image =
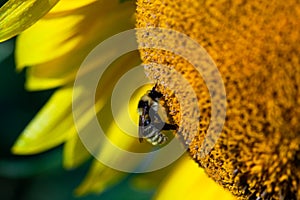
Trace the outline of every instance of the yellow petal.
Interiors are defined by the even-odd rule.
[[[229,191],[225,191],[221,186],[216,183],[205,174],[204,170],[200,167],[185,154],[185,157],[174,169],[170,174],[171,175],[165,179],[167,180],[163,183],[156,196],[155,199],[160,200],[170,199],[177,200],[188,200],[192,199],[211,200],[215,199],[224,200],[236,200]]]
[[[17,69],[21,69],[20,66],[30,66],[36,64],[40,64],[51,60],[60,56],[66,52],[69,51],[79,45],[80,37],[73,37],[77,34],[75,28],[80,22],[84,17],[83,15],[68,15],[64,16],[56,17],[51,17],[43,18],[21,34],[19,36],[17,39],[16,53]],[[58,66],[61,68],[64,66]]]
[[[83,195],[91,192],[96,193],[100,193],[106,189],[122,179],[126,174],[122,172],[118,171],[115,170],[106,166],[99,162],[99,161],[95,160],[92,165],[85,179],[75,191],[76,195]]]
[[[125,125],[121,122],[119,122],[120,128],[115,122],[111,112],[111,102],[109,98],[103,108],[102,107],[98,114],[98,117],[101,127],[111,142],[118,147],[126,151],[134,152],[138,152],[142,148],[151,148],[151,145],[144,144],[140,144],[137,138],[131,136],[122,131],[121,128]],[[115,170],[110,167],[105,166],[97,161],[95,161],[87,176],[85,179],[76,191],[76,194],[81,195],[92,192],[96,193],[100,193],[108,187],[114,184],[119,181],[126,174]],[[114,148],[110,144],[103,141],[99,141],[99,155],[101,155],[101,160],[110,161],[114,166],[121,167],[121,163],[124,163],[124,159],[126,159],[122,153],[116,152]],[[145,93],[145,88],[135,93],[131,99],[128,107],[127,101],[121,101],[119,102],[121,110],[118,110],[116,118],[118,119],[130,116],[137,116],[137,106],[140,96]],[[134,163],[132,162],[130,166],[132,171],[133,170],[138,167],[139,163],[138,162]],[[137,133],[137,126],[128,131],[132,133]],[[137,122],[137,117],[133,120]],[[92,139],[94,140],[98,139],[93,137]],[[136,76],[137,80],[140,79]],[[131,112],[129,115],[128,111]]]
[[[140,191],[150,190],[157,189],[158,187],[161,183],[169,174],[173,169],[174,167],[175,169],[177,165],[181,160],[180,158],[173,163],[159,170],[154,171],[152,172],[139,174],[138,176],[134,176],[134,177],[130,179],[130,183],[132,186],[134,188]]]
[[[112,134],[117,136],[117,140],[119,140],[118,138],[120,130],[116,130],[108,131],[108,130],[112,125],[113,118],[110,112],[110,97],[115,83],[119,80],[120,76],[131,68],[139,63],[139,58],[137,52],[133,52],[120,58],[106,70],[106,72],[101,79],[101,84],[97,89],[96,102],[95,106],[86,102],[86,98],[92,98],[90,90],[85,89],[79,84],[74,86],[73,106],[72,111],[76,113],[80,113],[79,115],[75,115],[79,116],[78,120],[76,116],[76,127],[80,134],[82,129],[87,129],[88,126],[93,116],[94,108],[99,114],[100,122],[103,126],[101,127]],[[64,149],[64,166],[67,168],[72,168],[77,166],[89,157],[89,154],[81,142],[78,135],[74,135],[69,139],[67,140]],[[134,104],[131,109],[136,116],[137,99],[136,98]],[[125,105],[121,106],[125,111],[129,108]],[[87,131],[85,130],[87,134],[91,132],[95,132],[95,130],[94,129]],[[125,104],[126,102],[121,101],[117,103]],[[105,60],[105,55],[102,55],[104,60]],[[140,77],[145,79],[145,75]],[[138,98],[142,95],[138,94]],[[133,130],[136,131],[137,129]]]
[[[52,86],[56,87],[66,83],[74,76],[76,71],[89,52],[98,44],[109,36],[134,27],[134,21],[132,17],[135,11],[135,6],[133,2],[128,2],[120,4],[118,0],[111,1],[96,1],[80,8],[74,9],[70,12],[54,13],[50,12],[43,18],[31,27],[18,36],[16,47],[16,55],[17,69],[20,70],[29,65],[33,70],[28,73],[28,76],[35,76],[27,81],[27,86],[31,89],[40,89]],[[38,84],[43,78],[52,83],[50,84]],[[57,5],[68,4],[63,1]]]
[[[29,124],[17,140],[12,149],[13,153],[18,154],[32,154],[39,153],[54,147],[64,142],[71,134],[76,134],[75,129],[73,123],[73,119],[71,113],[72,87],[68,87],[57,90],[48,102]]]
[[[85,147],[82,143],[80,139],[76,133],[74,136],[67,140],[65,144],[64,143],[63,160],[63,165],[66,169],[70,169],[78,167],[80,165],[87,160],[91,156],[89,152],[87,151]]]
[[[73,55],[69,55],[60,57],[44,63],[42,64],[38,64],[27,69],[26,73],[27,77],[25,85],[26,89],[31,91],[38,90],[43,90],[51,88],[59,87],[60,86],[65,85],[73,81],[77,71],[77,67],[73,67],[78,65],[81,61],[78,60],[78,58],[83,56],[75,54]],[[74,58],[70,58],[73,56]]]
[[[85,179],[81,184],[76,190],[76,195],[83,195],[89,193],[101,193],[109,187],[115,184],[127,174],[122,172],[115,170],[113,168],[106,166],[100,162],[96,158]],[[108,103],[100,113],[100,119],[102,129],[105,131],[110,140],[116,144],[114,145],[125,147],[123,146],[129,147],[138,142],[131,137],[122,132],[116,124],[112,122],[112,116],[108,115],[109,107],[110,103]],[[107,159],[113,160],[118,163],[123,160],[121,155],[114,152],[110,145],[101,141],[99,145],[100,147],[99,153],[104,160],[109,160]],[[132,163],[132,169],[137,166],[138,163]]]
[[[64,167],[68,169],[74,168],[78,166],[88,159],[91,156],[82,142],[80,136],[79,138],[78,133],[87,126],[91,120],[93,116],[94,108],[97,111],[102,110],[109,97],[107,94],[103,93],[100,97],[96,99],[96,106],[91,106],[85,102],[86,95],[90,96],[89,91],[80,87],[76,87],[73,92],[73,105],[72,112],[80,113],[80,119],[76,119],[75,124],[76,122],[76,128],[77,132],[71,136],[66,142],[64,146],[64,150],[63,163]],[[94,129],[89,131],[94,132]],[[88,94],[84,93],[87,92]],[[69,114],[72,115],[72,113]]]
[[[49,13],[50,14],[55,14],[63,12],[71,12],[76,9],[78,9],[82,7],[86,6],[98,0],[86,0],[82,1],[66,0],[60,0],[55,7],[53,7]]]
[[[10,0],[0,8],[0,42],[8,39],[18,34],[23,31],[29,27],[48,12],[59,0]]]
[[[114,149],[110,143],[101,142],[99,152],[101,152],[101,159],[106,161],[110,161],[111,165],[118,167],[118,164],[122,163],[128,156],[125,152],[138,152],[150,150],[153,146],[147,143],[148,142],[140,143],[138,140],[138,119],[137,106],[141,96],[145,94],[145,92],[151,87],[148,85],[140,88],[134,93],[130,99],[122,99],[122,94],[118,94],[115,96],[110,97],[113,98],[119,98],[115,101],[109,99],[104,107],[98,114],[98,118],[101,126],[104,132],[109,139],[114,145],[123,150],[118,152]],[[129,84],[140,82],[146,78],[143,74],[139,74],[133,81],[128,81],[126,87],[130,88]],[[140,164],[137,159],[135,163],[132,161],[126,170],[134,170]],[[116,106],[117,103],[118,107],[114,109],[112,107]],[[112,111],[115,114],[112,117]],[[143,70],[140,71],[143,73]]]

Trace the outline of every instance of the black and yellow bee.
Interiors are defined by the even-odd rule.
[[[139,116],[139,141],[142,142],[144,138],[145,139],[150,143],[153,145],[164,144],[168,139],[169,138],[160,131],[164,130],[175,130],[178,128],[177,125],[164,122],[158,113],[160,105],[159,104],[159,100],[163,97],[162,93],[158,92],[156,89],[156,85],[144,95],[141,98],[138,104]]]

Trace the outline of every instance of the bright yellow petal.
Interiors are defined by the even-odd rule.
[[[74,168],[78,166],[88,159],[91,155],[90,154],[82,143],[80,137],[79,138],[78,133],[87,126],[91,120],[93,116],[94,109],[98,110],[102,110],[109,97],[104,93],[96,100],[96,104],[95,108],[85,103],[86,95],[91,96],[84,92],[89,91],[82,88],[75,88],[75,93],[73,93],[73,102],[75,106],[72,108],[72,112],[80,113],[80,119],[76,119],[75,124],[76,122],[76,128],[77,132],[71,136],[66,142],[64,146],[64,150],[63,163],[64,167],[68,169]],[[92,132],[95,130],[89,130]],[[72,113],[69,114],[72,115]]]
[[[140,174],[138,176],[134,176],[134,177],[130,179],[130,183],[132,186],[134,188],[141,191],[150,190],[157,190],[158,187],[162,182],[177,165],[180,162],[182,158],[177,160],[171,164],[161,169],[151,172]]]
[[[85,179],[77,189],[76,192],[77,195],[83,195],[89,193],[100,193],[109,187],[118,182],[127,174],[116,170],[104,165],[95,159],[93,165]],[[120,129],[113,121],[113,117],[109,114],[110,108],[110,102],[108,102],[99,114],[99,121],[102,122],[101,125],[102,128],[111,141],[117,146],[121,148],[129,149],[133,151],[135,145],[133,144],[138,144],[138,140],[134,138],[129,136],[120,130]],[[113,160],[117,163],[124,162],[124,158],[122,154],[117,154],[113,150],[110,145],[104,142],[100,141],[100,148],[99,153],[104,160]],[[140,163],[132,163],[132,169],[134,169]],[[124,105],[125,110],[127,111],[127,107]],[[123,115],[125,114],[121,112]]]
[[[39,64],[54,59],[68,51],[75,48],[79,43],[81,38],[75,37],[76,33],[74,28],[81,22],[84,17],[83,15],[68,15],[64,16],[48,18],[47,16],[43,18],[37,22],[32,26],[17,37],[16,58],[17,64],[19,70],[20,66],[29,66],[35,64]]]
[[[64,142],[70,135],[75,133],[75,129],[73,123],[73,119],[71,113],[72,87],[68,87],[57,90],[51,98],[25,129],[17,140],[12,149],[13,153],[18,154],[32,154],[39,153],[54,147]]]
[[[109,67],[106,71],[101,79],[101,83],[97,90],[96,101],[95,107],[86,103],[86,98],[92,98],[89,90],[83,88],[80,84],[74,86],[75,92],[73,98],[74,106],[72,111],[75,113],[80,113],[78,120],[76,116],[76,126],[79,132],[83,129],[87,128],[93,116],[94,108],[99,114],[101,123],[105,131],[113,133],[116,131],[118,132],[115,134],[118,138],[119,129],[110,131],[107,129],[110,129],[113,119],[110,113],[110,97],[115,84],[120,77],[124,73],[134,66],[136,66],[140,61],[137,52],[133,52],[120,58]],[[74,168],[80,164],[89,157],[89,154],[81,142],[78,135],[73,135],[72,138],[68,139],[64,147],[64,166],[67,168]],[[135,99],[134,104],[130,108],[136,117],[136,111],[137,99]],[[129,108],[125,105],[121,107],[126,111]],[[96,130],[91,130],[86,132],[88,133]],[[105,59],[105,54],[101,58]],[[145,76],[141,76],[141,78],[145,78]],[[127,103],[122,101],[119,103]],[[138,99],[140,95],[142,94],[138,94]],[[133,130],[136,131],[137,129]]]
[[[18,34],[23,31],[29,27],[48,12],[59,0],[9,0],[5,5],[0,8],[0,42],[8,39]]]
[[[99,114],[99,120],[102,127],[106,135],[113,144],[125,151],[124,153],[126,154],[126,151],[133,152],[138,152],[139,149],[147,148],[147,146],[139,143],[137,138],[133,137],[122,131],[122,125],[119,127],[113,119],[113,117],[106,111],[110,111],[110,102]],[[102,142],[99,152],[101,152],[101,157],[103,160],[110,161],[116,164],[124,162],[126,158],[121,152],[116,153],[114,149],[112,148],[110,143]],[[121,116],[126,116],[128,107],[124,105],[124,109],[118,114]],[[134,170],[140,163],[131,163],[130,170]],[[133,129],[126,129],[131,133],[137,133],[138,128],[137,126]],[[136,105],[134,110],[132,111],[136,111]],[[151,145],[148,145],[148,149],[149,147]],[[107,128],[107,124],[109,125]],[[106,113],[104,114],[101,113]]]
[[[80,64],[85,58],[92,48],[108,37],[127,29],[134,27],[134,21],[132,17],[135,11],[135,6],[133,2],[128,2],[120,4],[118,0],[111,1],[96,1],[85,6],[75,9],[69,12],[53,13],[52,10],[43,18],[31,27],[18,36],[16,47],[16,55],[17,69],[20,70],[29,65],[33,69],[27,74],[34,77],[28,80],[27,85],[29,89],[42,89],[52,87],[56,87],[67,83],[73,77]],[[57,5],[66,5],[68,7],[70,1],[62,1]],[[46,82],[39,83],[43,78]],[[45,83],[49,81],[49,85]]]
[[[141,96],[145,94],[145,93],[151,86],[147,85],[136,91],[128,102],[120,97],[113,96],[112,98],[118,98],[117,101],[119,108],[112,111],[112,106],[114,106],[110,98],[104,107],[98,114],[98,118],[101,126],[106,135],[113,144],[121,149],[125,151],[132,152],[137,152],[150,150],[153,146],[147,143],[148,142],[140,143],[138,140],[138,119],[137,106]],[[126,157],[122,153],[116,154],[109,143],[102,142],[99,152],[101,152],[101,158],[104,160],[113,160],[117,163],[122,163]],[[133,82],[140,82],[144,77],[141,73],[141,76],[137,76]],[[137,167],[140,163],[131,163],[132,170]],[[112,116],[112,112],[114,112],[114,116]],[[129,87],[130,82],[126,87]],[[126,129],[126,132],[122,131]]]
[[[53,69],[53,66],[69,66],[76,63],[76,59],[71,60],[73,59],[68,60],[61,58],[63,59],[55,59],[50,62],[44,63],[43,62],[42,67],[39,65],[27,69],[26,74],[27,74],[27,78],[25,84],[25,88],[30,91],[43,90],[50,89],[48,88],[53,88],[71,83],[74,79],[74,77],[76,73],[76,68],[71,68],[66,67],[66,68],[62,67]]]
[[[75,96],[73,92],[73,104],[75,101],[76,106],[73,105],[72,110],[69,114],[69,115],[73,117],[73,112],[78,113],[80,113],[80,119],[76,119],[75,124],[76,122],[76,132],[73,133],[66,142],[64,146],[63,157],[63,164],[65,168],[70,169],[74,168],[78,166],[88,159],[90,156],[90,154],[82,143],[78,135],[78,131],[80,132],[89,122],[93,116],[92,117],[93,110],[94,108],[84,102],[85,92],[84,94],[84,89],[80,88],[76,88]],[[98,100],[99,104],[99,107],[103,107],[105,103],[105,97]]]
[[[98,116],[99,121],[102,129],[111,142],[118,147],[126,151],[133,152],[137,152],[142,149],[149,149],[153,146],[145,144],[140,144],[137,138],[129,135],[122,131],[122,127],[126,126],[126,122],[125,124],[119,121],[120,128],[115,122],[111,112],[111,102],[108,98],[103,108],[99,111]],[[120,180],[125,174],[115,170],[109,167],[105,166],[97,161],[95,161],[89,173],[83,182],[80,186],[76,191],[77,195],[81,195],[92,192],[96,193],[100,193],[108,187],[114,184]],[[118,109],[116,118],[118,119],[125,118],[131,116],[135,116],[134,121],[138,122],[137,115],[137,106],[140,96],[145,93],[145,88],[144,88],[137,91],[131,99],[128,107],[128,102],[124,101],[119,102],[121,110]],[[99,156],[101,153],[101,159],[103,160],[110,161],[116,165],[113,166],[121,167],[121,163],[124,163],[124,159],[126,159],[123,154],[115,151],[112,146],[104,141],[99,141]],[[134,163],[132,162],[130,167],[132,167],[131,170],[137,168],[140,163]],[[136,126],[129,130],[130,133],[137,133],[138,127]],[[104,83],[106,78],[113,78],[110,76],[105,76]],[[111,81],[114,86],[113,81],[115,76]],[[110,89],[106,87],[107,90],[110,91]],[[98,138],[93,138],[91,139],[95,140]],[[136,76],[137,80],[140,79]],[[149,89],[148,85],[146,88]],[[128,111],[131,112],[129,115]],[[130,62],[126,62],[127,64]]]
[[[82,1],[74,0],[60,0],[58,4],[54,7],[53,7],[49,13],[51,16],[51,14],[55,14],[65,12],[71,12],[76,9],[79,9],[92,3],[98,0],[86,0]]]
[[[221,200],[236,200],[229,191],[225,191],[221,186],[216,183],[205,174],[204,170],[200,167],[185,154],[185,159],[181,159],[183,160],[174,169],[166,179],[162,186],[159,190],[155,198],[157,200],[164,200],[168,199],[179,200],[188,200],[192,199],[207,200],[212,200],[216,199]]]
[[[111,110],[110,105],[110,101],[108,101],[104,108],[100,111],[99,115],[99,119],[102,128],[111,142],[115,145],[122,149],[126,151],[133,152],[137,152],[142,149],[145,150],[152,148],[152,146],[146,143],[144,144],[140,144],[137,138],[130,136],[125,133],[119,128],[125,124],[119,123],[120,127],[113,121],[113,116],[108,112]],[[85,179],[76,191],[77,195],[81,195],[92,192],[96,193],[100,193],[108,187],[118,182],[121,178],[125,176],[125,173],[120,172],[113,169],[109,167],[105,166],[97,161],[95,161],[92,168],[89,173]],[[113,150],[109,144],[103,142],[99,145],[101,146],[99,152],[103,160],[112,160],[116,163],[124,163],[126,158],[123,154],[118,154]],[[125,102],[119,102],[124,104],[123,109],[118,112],[118,115],[123,116],[123,117],[128,115],[128,109],[131,113],[129,114],[133,116],[137,116],[136,106],[138,102],[141,95],[144,94],[145,90],[148,86],[144,88],[139,90],[132,98],[129,105],[129,110]],[[132,170],[138,167],[139,163],[131,163]],[[138,128],[136,127],[129,132],[133,133],[137,133]],[[137,118],[134,119],[137,123]]]
[[[91,192],[96,193],[100,193],[106,189],[122,179],[126,174],[127,173],[120,172],[106,166],[99,162],[99,161],[95,160],[92,165],[85,179],[75,191],[76,195],[84,195]]]
[[[87,151],[85,147],[82,143],[80,139],[76,133],[75,135],[66,141],[64,145],[63,156],[63,165],[66,169],[70,169],[75,168],[82,164],[83,162],[87,161],[88,158],[90,158],[91,154]]]

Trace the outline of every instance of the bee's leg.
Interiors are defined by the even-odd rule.
[[[177,130],[178,128],[179,127],[175,124],[173,124],[165,123],[162,129],[163,130]]]

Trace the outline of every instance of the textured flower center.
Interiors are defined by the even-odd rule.
[[[142,50],[141,55],[149,77],[159,83],[168,76],[162,65],[174,69],[182,74],[188,81],[197,95],[200,114],[198,134],[190,143],[189,152],[196,162],[205,169],[209,176],[232,192],[241,199],[296,199],[300,197],[300,160],[299,156],[300,138],[299,134],[300,128],[300,93],[299,89],[300,79],[299,55],[300,29],[299,23],[300,15],[300,6],[295,0],[266,2],[258,1],[199,1],[191,0],[183,1],[179,0],[169,1],[147,1],[139,0],[137,11],[137,27],[160,27],[172,29],[186,34],[204,47],[215,62],[222,76],[226,91],[227,105],[226,121],[221,135],[212,151],[205,157],[201,157],[201,146],[211,123],[211,97],[203,78],[189,62],[171,52],[155,49]],[[165,98],[173,119],[178,125],[181,119],[181,107],[172,90],[164,87],[159,87]],[[176,82],[171,76],[166,78]],[[211,74],[212,81],[215,76]]]

